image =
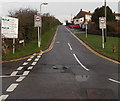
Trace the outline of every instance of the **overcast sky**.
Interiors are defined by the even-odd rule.
[[[61,22],[65,22],[63,21],[68,20],[70,21],[71,17],[72,15],[72,17],[76,15],[80,10],[81,9],[83,9],[85,11],[89,11],[93,12],[97,7],[101,7],[104,3],[104,0],[1,0],[0,3],[0,16],[6,16],[8,13],[8,11],[12,11],[17,10],[21,8],[26,8],[37,9],[39,12],[40,5],[42,2],[46,2],[49,4],[46,6],[42,6],[42,13],[48,13],[48,12],[52,15],[53,15],[58,18]],[[118,12],[118,4],[119,0],[114,0],[114,3],[113,0],[105,0],[107,1],[107,5],[111,8],[113,12]]]

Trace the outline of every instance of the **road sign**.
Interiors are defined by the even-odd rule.
[[[34,26],[37,27],[41,27],[41,16],[39,15],[35,15],[34,18]]]
[[[106,18],[104,17],[99,17],[99,28],[102,29],[106,29]]]
[[[2,38],[18,38],[18,19],[17,18],[7,17],[2,17],[1,22],[1,32]]]

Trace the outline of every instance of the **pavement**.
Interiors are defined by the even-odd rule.
[[[46,99],[115,99],[112,101],[117,101],[115,100],[119,99],[118,90],[120,84],[118,76],[119,72],[118,68],[118,64],[115,63],[100,57],[96,55],[92,52],[89,50],[74,37],[66,28],[66,27],[62,25],[58,27],[57,33],[53,49],[43,54],[39,54],[23,60],[15,62],[3,63],[2,66],[2,76],[0,76],[1,79],[2,77],[2,94],[0,97],[0,99],[5,99],[13,101],[15,100],[15,101],[19,99],[21,100],[25,99],[25,101],[32,99],[35,101],[35,100]]]

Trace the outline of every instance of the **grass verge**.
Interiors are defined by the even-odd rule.
[[[23,47],[21,47],[17,48],[15,54],[14,54],[11,52],[7,54],[2,56],[2,61],[9,60],[21,57],[29,55],[40,50],[47,48],[50,43],[50,42],[52,39],[54,35],[57,28],[57,26],[53,28],[52,28],[47,32],[42,35],[41,38],[42,39],[41,42],[41,46],[42,47],[38,48],[37,39],[32,41],[28,43]]]
[[[120,58],[119,59],[120,53],[120,47],[118,43],[119,43],[120,39],[120,38],[114,37],[108,37],[106,38],[107,42],[105,43],[105,47],[103,50],[102,45],[102,37],[98,35],[94,35],[88,34],[88,35],[87,39],[85,34],[77,34],[75,35],[84,41],[88,44],[94,49],[103,54],[115,59],[119,60]],[[115,50],[115,52],[113,52],[113,47]]]

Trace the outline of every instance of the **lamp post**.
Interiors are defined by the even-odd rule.
[[[104,2],[105,6],[104,4],[105,7],[105,13],[106,23],[107,21],[107,15],[106,4],[106,0],[104,1],[105,3]],[[105,35],[105,42],[106,42],[107,30],[107,26],[106,24]]]
[[[42,27],[42,12],[41,11],[42,5],[48,5],[48,3],[43,3],[41,4],[40,5],[40,11],[41,21],[40,34],[39,36],[38,34],[38,47],[40,47],[41,43],[41,39]]]

